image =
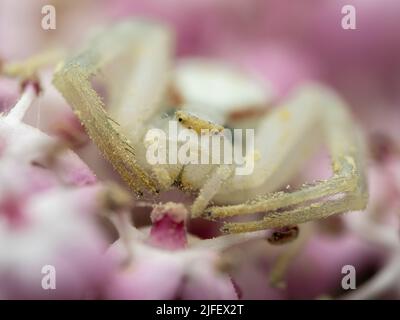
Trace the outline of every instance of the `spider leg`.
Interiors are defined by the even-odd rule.
[[[292,99],[281,108],[277,108],[271,115],[265,118],[256,133],[254,154],[260,154],[261,159],[268,159],[268,162],[257,160],[256,155],[253,159],[254,171],[249,175],[240,175],[226,174],[226,170],[218,167],[207,173],[207,180],[202,177],[201,184],[195,187],[201,190],[192,208],[192,215],[197,216],[202,213],[211,200],[222,203],[242,202],[268,190],[274,190],[293,176],[309,153],[306,149],[312,149],[318,139],[299,140],[299,137],[305,136],[318,125],[317,113],[312,106],[307,95],[302,95],[306,98]],[[187,172],[186,177],[191,178],[192,182],[196,182],[193,170]],[[301,156],[293,156],[294,149],[302,149]],[[300,143],[304,147],[299,147]]]
[[[208,217],[212,219],[261,212],[267,212],[262,220],[238,223],[225,223],[223,231],[229,233],[245,232],[297,224],[328,217],[335,214],[364,209],[367,203],[368,195],[363,169],[363,145],[360,132],[354,125],[342,101],[329,90],[319,87],[315,88],[304,89],[312,91],[312,95],[316,98],[315,105],[319,110],[320,119],[323,129],[323,136],[331,154],[333,176],[329,179],[290,193],[279,192],[270,194],[264,197],[260,197],[242,204],[226,206],[215,206],[208,209]]]
[[[226,205],[243,203],[260,195],[272,192],[283,186],[299,172],[306,162],[322,141],[323,126],[321,113],[324,108],[319,107],[315,91],[301,90],[284,101],[280,107],[272,109],[255,129],[254,147],[251,151],[246,145],[246,158],[253,152],[254,156],[253,161],[246,163],[254,168],[244,175],[236,174],[232,176],[216,194],[213,200],[216,204]]]
[[[139,20],[135,22],[123,22],[112,27],[94,37],[85,49],[77,55],[59,65],[54,76],[53,83],[72,107],[86,129],[89,135],[103,154],[111,163],[132,190],[141,196],[145,190],[156,194],[160,187],[159,179],[148,173],[144,147],[141,141],[146,131],[147,125],[152,116],[161,109],[160,102],[165,90],[170,61],[172,38],[170,32],[163,27],[149,22]],[[91,80],[98,80],[104,78],[99,84],[105,84],[108,97],[107,102],[96,90]],[[116,91],[125,93],[118,95]]]
[[[210,177],[200,191],[191,208],[191,217],[197,217],[201,215],[208,204],[220,189],[225,181],[230,178],[233,172],[234,167],[229,165],[222,165],[215,168],[212,173]]]

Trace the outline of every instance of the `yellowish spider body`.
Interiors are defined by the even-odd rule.
[[[80,54],[65,62],[55,74],[54,83],[74,109],[91,137],[105,156],[113,165],[132,190],[139,194],[167,190],[177,185],[198,194],[191,208],[192,217],[201,216],[208,219],[220,219],[263,212],[263,217],[258,220],[243,222],[225,222],[222,232],[235,233],[293,226],[309,221],[325,218],[331,215],[365,208],[368,196],[364,172],[363,140],[359,129],[352,119],[344,102],[332,90],[317,84],[309,84],[297,89],[283,101],[282,106],[265,113],[265,107],[271,103],[269,97],[254,80],[233,69],[221,68],[214,62],[186,59],[185,75],[181,77],[182,70],[173,63],[173,35],[165,26],[140,20],[117,25],[98,35]],[[201,165],[174,163],[151,165],[146,160],[146,132],[151,128],[168,129],[168,120],[161,117],[163,113],[172,111],[168,101],[170,84],[175,79],[185,79],[172,85],[184,99],[183,106],[202,106],[202,110],[212,122],[191,115],[192,110],[183,109],[176,112],[176,116],[183,126],[201,134],[201,129],[209,129],[219,133],[232,114],[250,107],[257,110],[261,116],[249,123],[234,125],[255,128],[254,149],[258,154],[253,173],[241,176],[234,174],[235,165],[217,164]],[[315,150],[323,144],[329,149],[332,163],[332,176],[328,179],[308,184],[300,189],[289,192],[280,191],[299,171]],[[107,97],[100,97],[90,82],[100,69]],[[200,155],[208,151],[199,146],[197,151]],[[175,151],[168,149],[168,154]]]
[[[176,111],[175,116],[179,123],[185,127],[189,129],[193,129],[196,133],[201,134],[208,133],[212,134],[216,134],[222,132],[224,129],[224,127],[220,125],[212,123],[211,121],[204,120],[187,112],[179,110],[180,111]]]

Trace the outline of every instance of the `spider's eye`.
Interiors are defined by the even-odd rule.
[[[181,122],[184,120],[180,117],[179,119],[178,117],[178,121]]]

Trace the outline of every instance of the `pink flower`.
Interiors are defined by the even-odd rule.
[[[101,186],[95,184],[95,177],[85,164],[71,151],[59,146],[55,140],[37,129],[20,122],[36,94],[33,87],[28,85],[16,107],[8,114],[0,118],[0,139],[2,143],[0,160],[0,298],[7,299],[20,298],[46,298],[50,299],[69,298],[94,298],[100,295],[112,271],[113,263],[103,255],[107,244],[95,221],[95,215],[103,210],[99,197],[102,192]],[[56,290],[44,290],[41,284],[43,277],[42,268],[49,265],[56,269]]]
[[[187,212],[183,205],[172,203],[168,203],[154,207],[152,214],[153,223],[149,235],[128,225],[126,219],[121,221],[121,216],[115,221],[122,237],[111,248],[109,254],[113,256],[117,256],[123,267],[116,276],[107,296],[113,299],[237,299],[237,294],[229,275],[218,269],[218,264],[220,257],[218,251],[205,248],[200,241],[187,234],[185,228]]]
[[[53,299],[90,298],[95,298],[100,296],[111,274],[113,264],[103,256],[107,245],[101,234],[95,227],[93,215],[89,215],[88,207],[82,204],[87,202],[87,196],[96,200],[94,186],[75,190],[59,186],[48,190],[28,195],[9,192],[2,194],[0,218],[0,253],[0,297],[4,299],[39,298]],[[43,267],[48,265],[53,266],[56,272],[55,290],[44,290],[41,284],[44,276],[42,272]],[[24,175],[19,170],[19,174],[25,183],[29,183],[29,176]]]

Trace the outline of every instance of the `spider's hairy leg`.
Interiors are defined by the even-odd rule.
[[[101,33],[93,39],[83,51],[60,65],[54,76],[53,83],[71,105],[92,139],[133,191],[139,194],[146,190],[157,193],[159,186],[158,181],[145,170],[146,163],[141,141],[149,118],[159,110],[159,100],[163,93],[167,81],[163,78],[167,73],[170,55],[171,35],[168,29],[163,26],[149,22],[139,20],[117,24]],[[105,76],[105,83],[108,95],[107,106],[92,85],[91,81],[98,72]],[[129,91],[124,87],[134,86]],[[157,55],[149,56],[150,53],[157,53]],[[126,67],[127,59],[130,67]]]
[[[110,114],[119,124],[121,128],[129,137],[133,144],[143,140],[148,125],[153,119],[161,113],[164,106],[162,102],[165,97],[170,78],[173,50],[173,39],[171,34],[166,27],[151,23],[143,23],[136,21],[131,36],[135,43],[118,55],[118,69],[114,64],[105,67],[106,72],[112,76],[105,79],[110,88],[109,93],[109,106]]]
[[[201,189],[191,208],[191,216],[196,217],[200,216],[209,203],[222,186],[224,182],[228,180],[231,176],[233,172],[234,168],[232,165],[222,165],[215,168],[211,174],[210,178],[206,182],[204,186]]]
[[[188,189],[192,188],[192,182],[196,182],[203,181],[199,186],[198,184],[196,190],[200,190],[191,208],[191,217],[199,217],[214,197],[231,177],[236,167],[232,163],[232,139],[229,137],[230,131],[216,135],[206,130],[207,134],[201,134],[200,143],[196,146],[201,165],[191,164],[185,166],[182,172],[181,181],[182,186]]]
[[[0,73],[6,76],[19,78],[23,80],[28,79],[34,76],[40,69],[50,65],[54,65],[61,61],[65,57],[65,53],[62,49],[54,48],[52,49],[48,49],[33,56],[24,60],[18,61],[13,61],[5,63],[0,67]]]
[[[208,209],[211,218],[219,218],[261,212],[267,212],[262,220],[239,223],[226,223],[223,227],[224,232],[232,233],[252,231],[263,229],[283,227],[289,225],[294,225],[309,221],[328,217],[335,214],[364,209],[367,203],[368,195],[364,172],[363,159],[364,155],[362,138],[360,132],[353,122],[343,102],[334,94],[325,88],[317,87],[306,87],[307,94],[314,99],[310,100],[322,125],[322,134],[328,147],[332,160],[332,168],[333,174],[330,179],[318,183],[290,193],[279,192],[255,199],[243,204],[227,206],[216,206]],[[303,150],[295,150],[299,153]]]
[[[147,29],[142,27],[137,30],[137,40],[140,45],[120,57],[120,69],[115,69],[113,65],[108,71],[115,75],[109,83],[110,89],[110,112],[113,118],[119,122],[121,131],[128,137],[135,150],[135,155],[139,164],[156,179],[159,189],[166,190],[174,183],[181,169],[179,165],[170,164],[166,165],[150,165],[146,157],[146,144],[145,137],[147,130],[151,127],[156,127],[165,125],[159,122],[159,116],[165,109],[165,98],[170,81],[173,51],[173,38],[167,28],[155,25]],[[132,54],[137,59],[131,59]],[[168,128],[162,128],[167,132]]]
[[[320,109],[316,108],[313,103],[315,99],[307,92],[293,95],[284,101],[280,107],[275,108],[261,120],[260,124],[255,128],[254,147],[246,150],[246,157],[252,158],[253,170],[245,175],[235,174],[219,191],[213,199],[215,203],[225,205],[242,203],[259,195],[274,191],[285,185],[298,173],[312,153],[322,141],[321,133],[322,127]],[[254,157],[250,156],[254,153]]]
[[[220,170],[215,170],[213,174],[207,175],[208,179],[198,186],[201,191],[192,208],[194,216],[202,213],[211,200],[224,204],[244,202],[258,194],[274,190],[287,181],[296,174],[309,153],[316,145],[319,139],[318,135],[311,135],[311,131],[315,130],[319,125],[317,114],[309,102],[308,96],[301,98],[292,98],[281,107],[277,108],[264,118],[256,131],[254,142],[254,149],[250,147],[246,152],[246,164],[253,162],[253,170],[249,175],[227,174]],[[310,134],[311,138],[306,140],[301,138]],[[302,151],[300,156],[296,154],[298,149]]]

